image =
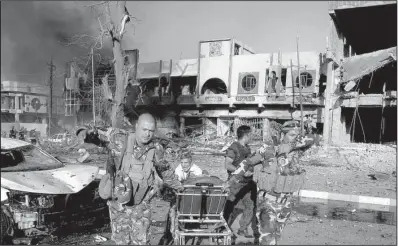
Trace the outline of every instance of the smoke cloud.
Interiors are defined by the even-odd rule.
[[[55,75],[59,76],[55,79],[55,83],[62,84],[63,78],[62,74],[65,74],[66,62],[70,61],[75,57],[81,57],[87,54],[89,50],[74,45],[66,47],[60,43],[77,34],[88,34],[94,36],[98,36],[99,32],[99,25],[95,17],[95,13],[88,8],[83,7],[84,2],[28,1],[1,1],[1,80],[9,80],[22,81],[36,83],[47,83],[49,76],[49,69],[47,63],[49,63],[52,57],[56,68]],[[109,46],[100,52],[105,55],[109,55]]]

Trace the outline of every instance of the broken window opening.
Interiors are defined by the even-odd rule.
[[[284,91],[286,88],[286,82],[287,72],[287,68],[282,68],[281,71],[281,81]]]
[[[159,90],[160,92],[159,85],[159,79],[149,79],[142,83],[143,87],[143,92],[145,95],[150,97],[159,96]]]
[[[241,46],[235,43],[234,46],[234,55],[240,55],[241,54],[240,49],[241,51]]]
[[[194,95],[196,90],[197,78],[196,76],[190,76],[188,77],[177,77],[173,78],[173,82],[171,87],[172,93],[178,97],[179,96],[185,96]]]
[[[390,64],[373,72],[373,73],[367,75],[361,78],[358,82],[359,83],[357,89],[359,94],[382,94],[387,91],[397,91],[397,76],[396,69],[394,64]],[[396,66],[396,61],[395,64]]]
[[[276,71],[273,70],[269,76],[266,77],[268,78],[267,81],[266,92],[271,93],[276,93],[277,89],[277,84],[279,79],[276,74]],[[269,72],[268,70],[267,72]]]
[[[201,94],[227,94],[227,89],[226,85],[222,80],[217,78],[212,78],[214,79],[210,79],[204,83],[203,88],[202,86]]]
[[[320,75],[319,84],[319,95],[321,96],[325,96],[324,94],[326,90],[327,78],[327,76],[323,74]]]
[[[346,130],[346,134],[349,134],[350,139],[352,142],[381,143],[392,142],[396,142],[397,138],[397,130],[396,126],[397,122],[397,115],[396,108],[385,107],[384,109],[381,107],[359,107],[357,113],[354,108],[342,108],[342,112],[343,126]]]
[[[301,84],[303,88],[306,88],[311,86],[313,81],[313,78],[311,74],[307,72],[302,72],[301,74],[300,72],[301,80]],[[296,87],[300,88],[300,83],[298,75],[296,78]]]
[[[194,137],[199,136],[203,134],[203,122],[202,118],[196,117],[186,117],[185,120],[185,129],[183,129],[184,131],[185,136],[189,136]]]
[[[158,95],[165,96],[170,96],[170,83],[167,77],[166,76],[162,76],[159,78],[159,82]]]
[[[265,84],[265,88],[264,92],[268,92],[268,88],[269,78],[269,68],[266,69]]]

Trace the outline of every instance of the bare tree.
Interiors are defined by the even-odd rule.
[[[84,5],[99,14],[97,18],[99,25],[100,32],[98,36],[92,36],[87,34],[79,35],[75,35],[68,40],[64,45],[78,45],[85,48],[102,49],[104,37],[109,39],[112,45],[112,51],[113,55],[112,66],[113,64],[116,83],[116,88],[114,97],[109,99],[112,103],[112,109],[110,113],[110,116],[112,127],[121,127],[124,118],[123,111],[123,100],[125,95],[125,91],[128,81],[129,72],[132,68],[132,64],[125,64],[125,53],[122,46],[122,41],[125,33],[128,32],[127,24],[132,22],[133,20],[138,21],[138,19],[130,15],[126,6],[126,1],[110,2],[112,1],[103,1],[88,5]],[[115,4],[116,9],[111,9],[111,4]],[[89,64],[89,58],[86,63],[86,68]]]

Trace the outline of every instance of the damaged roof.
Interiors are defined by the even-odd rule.
[[[3,138],[2,136],[1,141],[1,150],[8,150],[17,149],[23,147],[30,146],[31,144],[27,142],[21,140],[10,138]]]
[[[377,51],[360,55],[354,56],[348,58],[342,63],[343,71],[343,78],[341,81],[341,83],[359,79],[366,75],[367,75],[395,61],[396,61],[397,51],[397,47],[393,47],[391,48]]]

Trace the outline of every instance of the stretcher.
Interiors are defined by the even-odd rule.
[[[179,245],[185,245],[190,238],[200,240],[208,237],[209,241],[207,244],[218,244],[231,245],[232,232],[224,218],[223,213],[228,194],[223,188],[223,183],[218,177],[200,177],[188,180],[183,184],[184,190],[177,193],[176,211],[172,231],[173,229],[174,244]]]

